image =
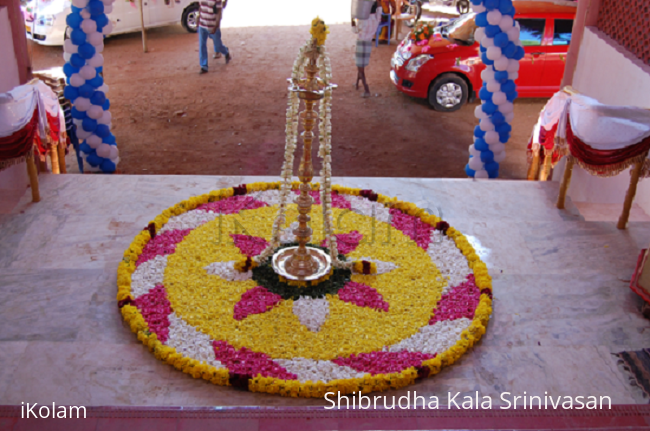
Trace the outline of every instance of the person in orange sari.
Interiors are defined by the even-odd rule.
[[[395,0],[378,0],[379,6],[381,7],[384,14],[390,13],[392,18],[397,12],[397,6]],[[379,43],[388,43],[388,32],[385,26],[381,31],[379,38]],[[394,24],[391,19],[391,34],[393,34],[394,28]],[[386,22],[386,20],[390,18],[382,16],[382,23]]]

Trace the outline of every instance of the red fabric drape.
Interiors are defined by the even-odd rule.
[[[33,146],[35,137],[38,136],[38,109],[35,109],[31,120],[26,124],[24,128],[15,132],[11,135],[6,137],[0,138],[0,162],[7,160],[26,156],[32,147]]]
[[[48,123],[50,130],[50,135],[51,139],[55,142],[59,142],[60,125],[60,121],[58,115],[56,116],[52,116],[48,113],[46,112]]]

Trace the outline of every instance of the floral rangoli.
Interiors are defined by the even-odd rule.
[[[410,204],[382,196],[371,191],[331,186],[332,215],[340,260],[355,264],[333,269],[325,279],[303,284],[282,279],[274,273],[269,263],[251,264],[251,259],[267,247],[280,200],[280,183],[255,183],[224,189],[192,198],[164,211],[140,233],[126,252],[118,270],[118,304],[127,323],[156,357],[197,378],[256,392],[278,393],[285,396],[322,397],[328,392],[346,394],[399,388],[439,372],[441,368],[452,364],[482,337],[491,312],[491,277],[465,236],[440,219]],[[323,225],[318,184],[313,184],[312,245],[326,250],[325,234],[316,227]],[[296,244],[288,221],[282,227],[280,248]],[[297,212],[295,203],[286,207],[286,220],[294,220]]]

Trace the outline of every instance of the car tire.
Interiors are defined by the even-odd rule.
[[[199,3],[192,3],[184,10],[182,15],[181,22],[182,26],[190,33],[195,33],[198,31],[199,19]]]
[[[456,6],[458,13],[462,15],[467,14],[470,10],[470,5],[469,0],[458,0]]]
[[[469,93],[468,86],[464,79],[457,75],[453,74],[443,74],[434,80],[430,86],[428,94],[428,102],[431,107],[437,111],[444,112],[453,112],[461,108],[467,102]]]

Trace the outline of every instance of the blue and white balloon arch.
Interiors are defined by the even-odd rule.
[[[66,62],[63,68],[67,83],[63,95],[73,103],[72,115],[76,128],[77,137],[84,142],[78,147],[85,161],[85,170],[108,173],[114,172],[119,161],[119,153],[114,136],[111,132],[111,122],[110,103],[106,96],[109,87],[104,83],[102,75],[104,60],[102,53],[104,46],[104,37],[112,31],[112,24],[106,15],[112,11],[113,0],[72,0],[71,12],[67,17],[66,22],[69,28],[64,45],[64,58]]]
[[[474,143],[469,147],[470,157],[465,169],[467,176],[477,178],[497,178],[499,174],[499,165],[505,158],[505,145],[509,139],[512,129],[511,124],[514,117],[514,108],[513,101],[518,97],[515,81],[518,77],[519,61],[525,54],[520,39],[520,25],[514,20],[515,9],[511,0],[471,0],[473,10],[476,14],[475,19],[476,25],[475,38],[480,44],[481,58],[486,67],[481,74],[483,85],[479,92],[482,104],[475,109],[475,116],[480,120],[474,131]]]

